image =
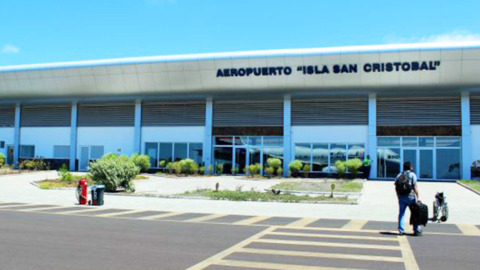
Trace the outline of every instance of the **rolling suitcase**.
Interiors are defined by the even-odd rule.
[[[428,206],[424,204],[421,202],[417,202],[410,207],[411,211],[411,215],[410,224],[413,225],[421,225],[426,226],[428,222]]]

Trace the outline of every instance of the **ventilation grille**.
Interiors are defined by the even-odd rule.
[[[248,101],[242,102],[220,101],[214,103],[213,110],[213,127],[244,127],[251,126],[249,127],[270,126],[283,126],[283,101]]]
[[[461,110],[460,97],[416,97],[412,98],[377,98],[377,122],[378,126],[448,126],[461,125]]]
[[[205,102],[185,102],[183,103],[145,103],[142,107],[142,125],[145,126],[205,126],[205,108],[206,106]]]
[[[334,99],[329,98],[318,100],[292,100],[292,125],[368,125],[368,97],[364,98],[356,98]]]
[[[80,104],[78,107],[78,127],[119,127],[134,126],[135,108],[135,104]]]
[[[471,124],[480,124],[480,96],[471,96],[470,104],[471,118]]]
[[[21,127],[69,127],[71,122],[71,109],[70,105],[37,105],[33,106],[21,106]]]
[[[15,124],[15,107],[13,106],[0,106],[0,127],[13,127]]]

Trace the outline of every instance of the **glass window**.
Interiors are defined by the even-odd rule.
[[[165,164],[169,164],[167,163],[172,162],[173,152],[172,147],[173,149],[173,144],[171,143],[160,143],[160,149],[159,162],[164,161],[165,161]]]
[[[203,163],[202,156],[203,158],[203,144],[201,143],[190,143],[189,146],[189,158],[195,161],[196,163],[201,164]]]
[[[334,165],[337,160],[346,161],[346,144],[331,144],[330,147],[330,162],[331,166],[335,166]]]
[[[422,147],[433,147],[434,145],[434,138],[432,137],[419,137],[419,146]]]
[[[223,164],[223,172],[216,172],[219,173],[230,173],[232,168],[233,152],[233,148],[229,147],[216,147],[214,150],[214,165],[221,164]],[[216,166],[212,166],[214,171]]]
[[[174,151],[174,161],[179,161],[187,158],[187,147],[188,149],[187,143],[175,143]]]
[[[248,137],[244,136],[240,137],[235,137],[235,145],[247,145],[248,143]]]
[[[151,166],[154,167],[160,167],[160,166],[158,162],[158,143],[146,143],[145,148],[145,154],[149,156],[150,158]]]
[[[258,146],[262,145],[262,137],[258,136],[253,136],[255,137],[250,136],[249,139],[249,144],[251,145]]]
[[[70,146],[66,145],[57,145],[53,146],[53,156],[54,158],[65,159],[69,158],[70,150]]]
[[[460,179],[460,149],[437,149],[436,152],[437,174],[438,179]]]
[[[328,155],[329,151],[328,150],[328,144],[313,144],[312,151],[312,171],[328,172]]]
[[[390,147],[388,146],[399,147],[400,145],[400,137],[378,137],[378,141],[377,142],[379,147]]]
[[[365,152],[364,145],[365,144],[349,144],[348,149],[348,159],[353,159],[357,158],[361,160],[363,160],[364,156],[364,150]]]
[[[378,162],[377,170],[377,174],[379,178],[395,178],[400,172],[400,148],[379,148],[377,151],[377,164]]]
[[[266,147],[264,148],[263,149],[263,155],[264,167],[268,166],[267,165],[267,160],[270,158],[277,158],[281,160],[283,165],[283,148],[281,147]]]
[[[402,146],[405,147],[417,147],[418,145],[418,138],[416,137],[402,137]]]
[[[279,146],[283,146],[283,137],[264,137],[263,140],[263,145],[268,146],[266,145]]]
[[[35,146],[31,145],[21,145],[20,148],[20,157],[23,158],[34,158],[35,156]]]
[[[439,147],[460,147],[460,138],[458,137],[437,137],[436,140],[436,146]]]
[[[5,142],[4,141],[0,141],[0,149],[4,149],[5,147]]]
[[[215,139],[215,145],[233,145],[233,137],[231,136],[216,136]]]
[[[302,161],[302,163],[306,164],[310,164],[311,150],[311,144],[308,144],[303,143],[299,144],[296,144],[295,147],[295,159],[298,160]]]
[[[102,158],[102,157],[104,154],[104,146],[91,146],[90,153],[90,159],[93,160]]]

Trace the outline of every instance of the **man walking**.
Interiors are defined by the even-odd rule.
[[[362,169],[364,178],[368,180],[370,175],[371,165],[370,157],[368,154],[364,159],[362,165]]]
[[[407,206],[410,207],[418,201],[420,201],[419,197],[419,193],[417,183],[417,176],[413,171],[410,162],[405,162],[403,165],[403,172],[398,175],[395,181],[396,192],[399,202],[398,230],[400,235],[405,235],[404,224],[404,219]],[[421,228],[417,225],[413,224],[414,236],[421,236],[422,234]]]

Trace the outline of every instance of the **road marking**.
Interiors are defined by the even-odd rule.
[[[360,230],[365,226],[368,221],[369,220],[352,220],[346,224],[342,227],[342,229],[349,230]]]
[[[364,255],[342,254],[334,253],[307,252],[297,251],[270,250],[264,249],[260,249],[244,248],[236,252],[239,253],[264,254],[271,255],[293,256],[304,257],[324,258],[341,259],[346,259],[355,260],[370,261],[393,262],[403,262],[403,259],[399,257],[374,256]]]
[[[344,243],[340,243],[312,241],[305,241],[287,240],[265,239],[258,239],[253,242],[264,243],[276,244],[295,245],[317,246],[334,247],[352,248],[369,249],[392,250],[401,250],[400,246],[375,245],[369,244],[360,244]]]
[[[30,204],[24,203],[26,204],[20,203],[22,204],[6,205],[2,205],[1,204],[0,209],[9,208],[23,207],[30,206],[34,206],[38,204]]]
[[[169,212],[171,213],[166,213],[155,215],[148,216],[139,218],[141,220],[153,220],[162,218],[171,217],[179,215],[186,214],[182,212]]]
[[[457,224],[457,226],[461,232],[465,235],[472,236],[480,236],[480,230],[476,225],[466,224]]]
[[[287,227],[305,227],[314,222],[320,219],[318,218],[303,218],[301,219],[293,222],[286,225],[284,226]]]
[[[407,237],[403,236],[399,236],[398,239],[400,244],[402,256],[404,260],[405,268],[407,270],[420,270],[420,269],[417,263],[412,249],[411,248],[409,243]]]
[[[228,260],[223,260],[215,263],[215,265],[235,267],[241,267],[249,269],[252,268],[258,269],[281,270],[357,270],[359,269],[347,268],[325,267],[310,266],[300,265],[273,264],[275,263],[264,263],[244,261]]]
[[[65,212],[54,213],[56,214],[65,215],[75,214],[79,214],[89,212],[91,212],[103,210],[109,210],[109,208],[94,207],[96,208],[85,207],[85,209],[69,211]]]
[[[131,214],[136,213],[144,212],[147,210],[125,210],[127,211],[119,212],[109,213],[97,215],[94,216],[98,217],[113,217],[121,215]]]
[[[251,225],[258,222],[271,218],[270,216],[254,216],[256,217],[249,218],[233,223],[235,225]]]
[[[272,235],[276,235],[291,236],[308,237],[325,238],[346,239],[368,240],[379,241],[390,241],[397,242],[397,238],[376,237],[370,236],[348,235],[344,235],[322,234],[313,234],[301,233],[279,232],[273,232],[269,234]]]
[[[218,218],[226,216],[226,215],[217,214],[213,214],[211,215],[210,215],[194,218],[187,220],[184,221],[188,222],[202,222]]]
[[[29,212],[34,212],[46,210],[60,209],[63,208],[71,208],[71,206],[53,206],[49,207],[36,208],[28,209],[21,209],[18,211]]]
[[[253,242],[254,241],[266,235],[274,230],[273,226],[268,228],[258,233],[251,237],[246,239],[227,249],[219,253],[218,253],[211,257],[187,269],[188,270],[201,270],[206,268],[213,264],[217,264],[218,263],[224,258],[234,253]]]

